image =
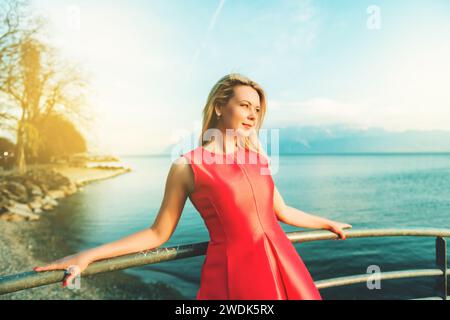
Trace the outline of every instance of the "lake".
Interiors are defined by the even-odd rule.
[[[273,178],[286,203],[308,213],[351,224],[354,229],[423,227],[450,228],[450,154],[349,154],[345,155],[292,155],[280,156],[278,169]],[[134,169],[131,173],[86,185],[83,191],[61,200],[53,218],[56,225],[76,251],[82,250],[113,241],[152,225],[160,207],[166,178],[171,162],[170,156],[132,156],[120,158]],[[315,281],[333,277],[356,274],[365,274],[369,265],[378,265],[382,272],[405,269],[435,268],[435,237],[386,237],[379,238],[353,239],[294,244]],[[343,287],[322,289],[321,293],[324,299],[404,299],[434,295],[435,278],[415,278],[398,280],[382,280],[380,289],[369,290],[365,283]],[[160,281],[174,287],[189,299],[194,299],[199,286],[201,268],[204,256],[128,269],[126,272],[136,275],[150,285],[155,281]],[[177,228],[172,237],[163,247],[209,240],[208,232],[199,214],[188,199]],[[306,229],[294,227],[281,223],[286,232]]]

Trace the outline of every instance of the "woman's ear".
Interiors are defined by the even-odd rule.
[[[216,104],[214,108],[215,110],[215,114],[216,118],[217,116],[221,116],[222,114],[222,107],[218,104]]]

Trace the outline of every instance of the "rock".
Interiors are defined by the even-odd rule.
[[[60,188],[61,186],[70,184],[70,180],[53,169],[38,169],[32,170],[27,172],[26,177],[34,182],[34,183],[39,185],[42,190],[43,190],[45,194],[47,190],[55,190]]]
[[[49,211],[55,209],[53,208],[55,207],[50,204],[45,204],[42,206],[42,210]]]
[[[35,208],[34,210],[33,208],[33,213],[37,214],[41,214],[43,212],[41,208]]]
[[[72,194],[78,191],[77,185],[64,176],[57,172],[55,169],[38,169],[30,170],[24,175],[13,174],[0,176],[0,219],[10,221],[36,220],[40,218],[40,214],[45,210],[51,210],[59,204],[56,200]]]
[[[24,185],[25,185],[28,190],[28,194],[33,197],[34,196],[43,196],[43,192],[39,186],[35,184],[34,185],[31,181],[27,180]]]
[[[10,212],[5,212],[7,213],[0,214],[0,220],[3,220],[11,222],[21,221],[25,220],[25,217],[20,216],[12,213]]]
[[[46,211],[51,210],[56,206],[58,205],[58,202],[54,199],[48,196],[46,196],[42,201],[42,205],[41,209]]]
[[[76,184],[72,183],[71,184],[67,186],[64,186],[61,188],[64,192],[66,197],[67,196],[71,195],[75,193],[76,193],[78,189],[77,188]]]
[[[0,193],[4,196],[15,201],[26,203],[28,200],[28,193],[26,187],[24,186],[20,183],[16,181],[10,180],[12,181],[6,181],[1,184],[0,189]]]
[[[20,183],[15,181],[7,181],[5,185],[6,189],[10,192],[17,196],[22,197],[28,197],[28,193],[26,187]]]
[[[8,198],[9,199],[18,202],[22,202],[24,199],[18,196],[6,189],[2,189],[4,190],[1,190],[2,194]]]
[[[0,209],[8,205],[9,203],[9,199],[5,196],[1,194],[3,193],[0,193]]]
[[[52,198],[57,199],[65,197],[65,193],[64,190],[60,190],[58,189],[56,190],[52,190],[48,191],[47,196],[51,197]]]
[[[45,184],[41,184],[40,187],[44,194],[44,195],[48,193],[49,189]]]
[[[29,204],[28,202],[29,207],[33,210],[40,209],[42,207],[43,203],[43,198],[41,197],[36,197]]]
[[[10,214],[15,215],[28,220],[37,220],[40,218],[39,215],[34,214],[28,205],[19,203],[17,202],[13,202],[13,204],[6,207],[7,211],[7,212],[3,214],[12,215]]]

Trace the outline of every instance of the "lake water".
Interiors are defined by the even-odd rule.
[[[309,213],[351,224],[354,229],[424,227],[450,228],[450,154],[361,154],[357,155],[318,155],[280,156],[278,172],[272,176],[287,204]],[[113,241],[152,225],[161,204],[167,173],[171,163],[170,157],[122,157],[123,161],[133,167],[133,172],[107,180],[93,183],[84,187],[83,191],[61,201],[54,218],[56,225],[77,251]],[[310,243],[294,244],[315,281],[333,277],[356,274],[365,274],[369,265],[378,265],[382,272],[405,269],[435,268],[435,237],[387,237],[383,238],[348,239],[342,242],[329,240]],[[369,290],[365,283],[344,287],[321,289],[323,299],[401,299],[436,295],[434,278],[414,278],[398,280],[382,280],[380,289]],[[155,281],[160,281],[174,287],[189,299],[194,299],[199,286],[201,268],[204,256],[133,268],[126,271],[138,276],[150,285]],[[177,228],[172,237],[164,246],[208,241],[208,232],[200,216],[188,199]],[[285,232],[305,230],[281,223]]]

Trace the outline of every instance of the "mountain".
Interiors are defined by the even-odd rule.
[[[277,129],[279,134],[279,141],[278,146],[280,154],[336,153],[412,153],[435,152],[450,152],[450,131],[440,130],[429,130],[425,131],[415,130],[409,130],[398,132],[388,131],[384,129],[374,127],[366,129],[354,128],[344,125],[339,125],[319,126],[292,126],[279,128],[264,128],[267,132],[267,144],[264,143],[262,131],[260,133],[260,138],[263,145],[268,153],[272,153],[271,138],[272,130]],[[170,145],[165,149],[164,154],[170,154],[172,149],[177,145]],[[185,141],[197,141],[197,136],[192,135]],[[185,148],[187,151],[197,146],[197,144],[189,146],[189,142]]]
[[[334,125],[318,127],[314,126],[300,127],[287,127],[279,129],[279,150],[281,154],[312,153],[377,153],[432,152],[450,152],[450,131],[438,130],[425,131],[413,130],[398,132],[387,131],[381,128],[358,129],[349,127],[344,125]],[[270,143],[268,143],[268,150],[270,150]]]

